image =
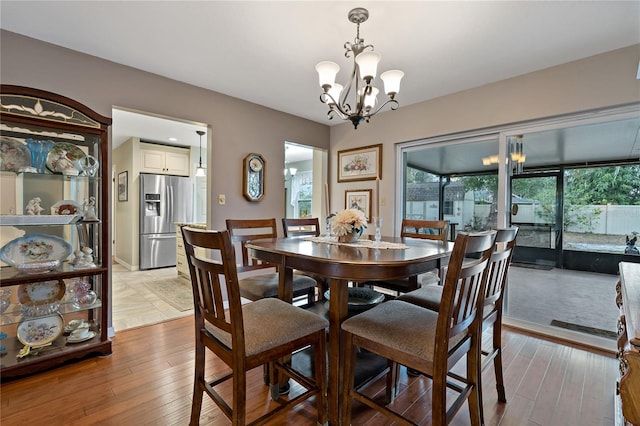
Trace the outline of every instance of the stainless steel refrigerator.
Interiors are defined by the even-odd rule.
[[[176,229],[175,222],[190,223],[193,219],[193,197],[194,187],[192,179],[187,177],[149,174],[141,173],[140,178],[140,226],[139,261],[141,270],[176,266]]]

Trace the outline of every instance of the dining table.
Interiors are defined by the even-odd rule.
[[[294,270],[328,278],[330,295],[329,300],[328,378],[328,417],[330,425],[338,425],[340,417],[339,394],[341,388],[345,361],[344,342],[341,336],[341,324],[348,316],[348,287],[350,283],[381,281],[415,276],[432,270],[438,260],[450,256],[454,244],[420,239],[391,237],[383,237],[379,243],[364,237],[354,243],[338,243],[336,237],[308,237],[304,238],[280,238],[253,240],[246,243],[250,257],[273,264],[279,271],[279,298],[292,303],[293,296],[292,281]]]

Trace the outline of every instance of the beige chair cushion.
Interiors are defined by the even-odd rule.
[[[263,352],[280,345],[320,330],[326,329],[329,325],[328,321],[315,313],[309,312],[276,298],[265,298],[242,306],[243,313],[244,333],[247,356]],[[214,336],[228,347],[232,349],[231,335],[206,323],[207,330]]]
[[[239,280],[240,295],[247,299],[256,301],[265,298],[273,298],[278,296],[278,289],[279,277],[278,273],[270,273],[268,274],[256,275],[245,278]],[[295,274],[293,276],[293,292],[295,293],[299,291],[315,287],[317,284],[315,280],[307,276]]]
[[[432,284],[420,288],[411,292],[400,295],[397,299],[438,312],[444,287],[436,284]]]
[[[429,370],[433,367],[433,360],[438,313],[412,304],[396,300],[392,300],[381,304],[371,309],[346,320],[342,325],[343,330],[362,337],[412,357],[420,359]],[[462,339],[462,334],[450,340],[450,348]]]
[[[439,285],[429,285],[400,296],[396,299],[406,302],[434,311],[439,311],[443,290],[443,286]],[[495,304],[486,305],[483,310],[483,318],[485,318],[495,310]]]

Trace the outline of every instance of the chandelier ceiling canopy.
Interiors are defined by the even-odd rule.
[[[336,76],[340,69],[339,65],[330,61],[323,61],[317,64],[315,68],[319,76],[319,83],[322,89],[320,100],[329,106],[328,116],[331,120],[335,114],[342,119],[351,121],[356,129],[362,121],[367,121],[389,103],[391,110],[398,109],[399,103],[395,98],[400,88],[400,82],[405,73],[399,70],[391,70],[381,73],[380,78],[384,81],[385,92],[389,98],[383,103],[378,105],[377,96],[380,90],[371,85],[377,74],[377,67],[383,55],[374,51],[373,45],[365,45],[364,39],[360,38],[360,24],[366,21],[370,15],[366,8],[355,8],[348,13],[348,20],[357,25],[356,36],[353,43],[348,42],[344,44],[346,58],[353,57],[353,66],[351,77],[345,86],[335,83]],[[353,94],[352,105],[348,99]]]

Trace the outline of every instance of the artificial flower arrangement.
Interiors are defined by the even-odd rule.
[[[361,210],[355,209],[346,209],[328,217],[333,218],[331,227],[334,234],[339,237],[354,233],[360,235],[366,227],[367,221],[365,214]]]

